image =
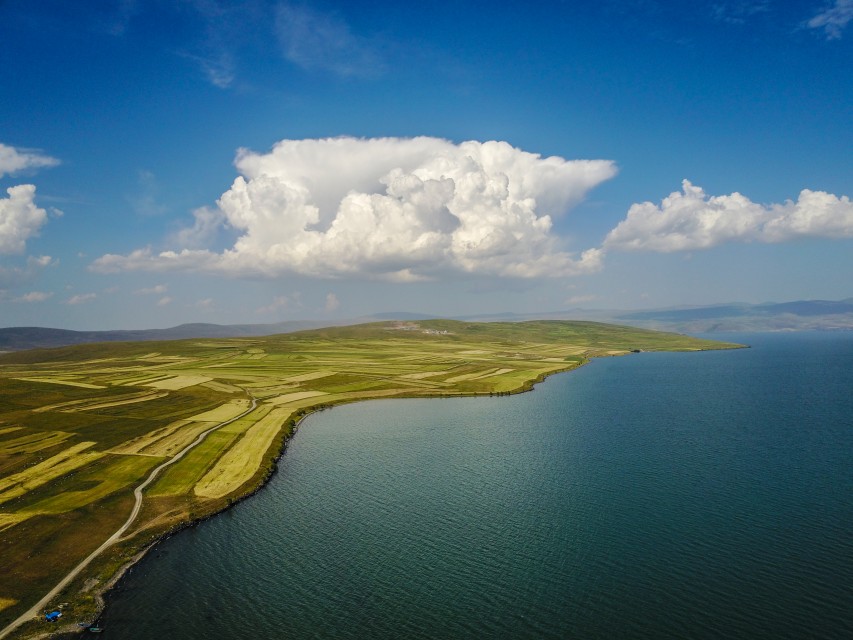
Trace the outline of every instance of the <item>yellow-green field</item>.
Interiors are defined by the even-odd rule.
[[[120,527],[133,507],[133,491],[157,465],[169,460],[211,428],[206,438],[160,474],[144,494],[142,512],[124,538],[85,570],[61,595],[68,621],[90,617],[95,606],[93,595],[132,555],[172,529],[219,510],[262,485],[299,418],[315,409],[371,398],[475,395],[499,395],[526,390],[547,375],[579,366],[591,357],[619,355],[636,350],[701,350],[736,346],[675,335],[585,322],[469,323],[436,320],[413,323],[388,322],[259,338],[97,344],[0,355],[0,573],[0,629],[34,604],[83,558]],[[12,637],[26,637],[47,630],[43,622],[32,621]],[[247,415],[223,425],[249,409],[253,400],[258,404]]]

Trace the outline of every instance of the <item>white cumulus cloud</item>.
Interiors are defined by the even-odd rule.
[[[35,185],[26,184],[11,187],[6,190],[8,198],[0,198],[0,254],[20,253],[24,252],[27,240],[38,234],[39,230],[47,221],[47,212],[34,204]]]
[[[34,150],[20,149],[0,143],[0,177],[21,171],[38,168],[55,166],[59,164],[59,160]]]
[[[242,275],[278,275],[290,273],[319,277],[367,277],[406,281],[424,280],[455,273],[520,277],[563,276],[599,269],[602,251],[593,248],[576,257],[566,252],[552,229],[552,221],[582,199],[589,190],[617,173],[614,163],[604,160],[568,160],[528,153],[501,141],[454,143],[442,139],[421,137],[365,139],[341,138],[281,141],[266,155],[241,149],[235,162],[240,175],[218,201],[223,223],[239,235],[233,246],[222,252],[189,247],[157,253],[146,247],[127,255],[104,255],[91,265],[96,271],[188,269]],[[196,216],[196,226],[209,228],[216,215]]]
[[[720,196],[709,196],[699,187],[684,179],[682,192],[673,192],[658,205],[651,202],[638,203],[631,206],[625,219],[606,236],[604,249],[670,252],[708,248],[731,241],[781,242],[804,236],[835,238],[853,238],[853,204],[847,196],[840,197],[821,191],[802,190],[797,201],[766,205],[756,203],[739,193]]]

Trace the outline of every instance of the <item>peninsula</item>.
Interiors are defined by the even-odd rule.
[[[22,638],[74,628],[96,617],[102,592],[148,548],[169,533],[216,513],[263,486],[303,415],[342,403],[389,397],[443,397],[473,395],[503,395],[525,391],[546,376],[578,367],[594,357],[618,356],[638,351],[694,351],[742,346],[667,333],[590,322],[542,321],[515,323],[474,323],[443,320],[388,322],[323,329],[259,338],[201,339],[160,342],[101,343],[0,355],[0,566],[0,636]],[[61,613],[53,623],[44,618],[51,612]]]

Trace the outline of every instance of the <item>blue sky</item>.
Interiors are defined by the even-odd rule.
[[[306,318],[334,319],[394,310],[449,315],[589,308],[641,308],[726,302],[850,298],[853,267],[853,0],[732,0],[698,5],[650,0],[521,3],[467,2],[398,3],[156,1],[74,2],[5,0],[0,12],[0,326],[35,325],[83,329],[164,327],[184,322],[256,323]]]

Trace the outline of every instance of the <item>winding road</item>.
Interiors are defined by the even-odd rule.
[[[68,573],[60,582],[32,607],[0,631],[0,639],[5,638],[23,624],[38,616],[46,605],[55,597],[97,557],[106,549],[118,541],[128,529],[137,517],[141,509],[144,490],[153,482],[162,470],[182,459],[187,453],[203,441],[208,434],[245,416],[255,409],[257,405],[257,398],[251,397],[251,405],[247,410],[235,417],[220,423],[203,432],[191,443],[169,460],[154,468],[145,480],[134,489],[135,503],[130,515],[123,525]]]

